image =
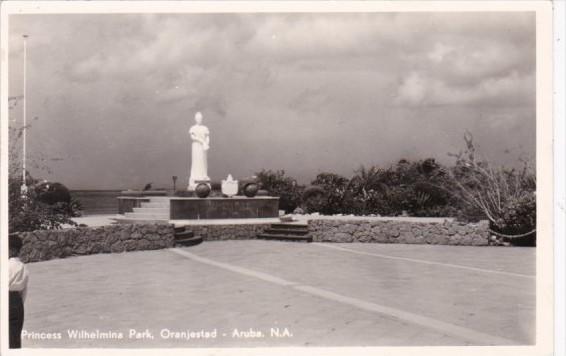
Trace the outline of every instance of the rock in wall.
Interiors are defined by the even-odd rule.
[[[309,232],[313,237],[313,241],[320,242],[365,242],[388,243],[423,244],[460,245],[482,246],[488,245],[489,235],[489,226],[487,222],[480,222],[475,224],[450,221],[446,221],[442,223],[434,222],[384,221],[338,220],[322,220],[312,220],[308,221]]]
[[[23,244],[20,255],[23,262],[34,262],[80,255],[86,255],[100,253],[109,253],[140,250],[149,250],[174,247],[174,230],[173,225],[163,224],[118,224],[99,227],[83,227],[60,230],[42,230],[20,233]]]
[[[271,226],[268,224],[235,224],[231,225],[198,225],[190,226],[189,229],[193,231],[196,236],[201,236],[205,240],[241,240],[256,239],[258,233],[262,232]]]

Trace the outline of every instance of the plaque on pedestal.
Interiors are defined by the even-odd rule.
[[[223,194],[229,197],[231,197],[235,195],[237,195],[239,189],[238,182],[238,181],[233,179],[233,177],[229,174],[226,180],[222,180],[221,185],[221,190]]]

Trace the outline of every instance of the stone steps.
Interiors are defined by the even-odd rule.
[[[140,224],[163,223],[167,223],[168,220],[160,219],[153,219],[139,218],[117,217],[115,218],[111,218],[111,220],[114,220],[114,223],[123,224]]]
[[[127,212],[123,215],[127,218],[149,219],[159,219],[168,220],[169,218],[169,214],[156,212],[157,213],[151,212]]]
[[[175,226],[174,229],[175,234],[186,231],[186,227],[184,226]]]
[[[142,208],[169,208],[169,203],[165,202],[142,202],[141,205]]]
[[[184,239],[175,239],[175,246],[181,246],[186,247],[193,246],[199,244],[203,242],[203,239],[199,236],[195,236],[195,237]]]
[[[180,246],[184,247],[193,246],[202,243],[203,241],[202,237],[198,236],[195,236],[193,231],[185,229],[187,227],[175,227],[175,246]]]
[[[133,208],[133,212],[126,212],[122,217],[114,220],[120,223],[127,223],[131,222],[135,223],[140,222],[156,222],[168,221],[170,216],[169,197],[150,197],[150,202],[142,202],[140,207]]]
[[[273,223],[275,224],[271,224],[271,228],[274,229],[291,229],[308,230],[308,226],[307,224],[287,223]]]
[[[133,208],[133,212],[137,212],[144,213],[142,212],[161,213],[167,213],[169,212],[169,208],[167,207],[135,207],[137,208]]]
[[[290,229],[284,228],[286,229],[280,228],[269,228],[264,231],[264,233],[270,234],[281,235],[295,235],[300,236],[307,235],[309,231],[306,229]]]
[[[271,240],[289,241],[298,242],[312,242],[312,236],[309,236],[308,225],[302,224],[292,224],[278,223],[276,224],[271,224],[270,228],[265,230],[263,233],[259,233],[257,236],[258,239]]]
[[[175,237],[179,239],[186,239],[191,238],[195,236],[193,231],[187,230],[182,230],[184,231],[176,232],[175,233]]]

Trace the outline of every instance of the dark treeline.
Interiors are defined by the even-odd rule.
[[[330,172],[320,173],[306,186],[297,184],[295,179],[286,175],[283,170],[262,170],[256,174],[263,188],[273,195],[280,197],[280,207],[287,212],[321,213],[326,215],[337,214],[430,217],[454,217],[464,221],[489,220],[493,230],[510,235],[522,234],[534,231],[536,224],[536,183],[534,170],[527,162],[523,162],[522,168],[493,167],[488,161],[479,159],[470,136],[465,136],[466,146],[464,151],[452,155],[456,161],[451,167],[440,164],[433,158],[416,161],[401,160],[389,167],[359,167],[350,178]]]

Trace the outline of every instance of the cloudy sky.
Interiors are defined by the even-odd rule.
[[[10,19],[9,96],[22,96],[23,33],[28,33],[28,119],[35,118],[28,134],[30,156],[45,156],[52,173],[32,172],[34,176],[60,181],[73,189],[139,188],[151,180],[156,186],[169,187],[174,174],[183,182],[188,180],[190,144],[187,132],[198,109],[204,113],[204,124],[210,128],[209,175],[218,181],[230,173],[236,177],[248,176],[262,169],[282,169],[306,184],[319,172],[330,171],[348,176],[361,165],[389,165],[402,158],[415,159],[434,157],[445,164],[454,161],[446,154],[462,149],[465,130],[472,132],[484,155],[495,162],[511,164],[519,155],[535,157],[535,21],[533,13],[509,13],[316,13],[294,14],[49,15],[12,15]],[[10,112],[12,125],[21,125],[21,103]]]

